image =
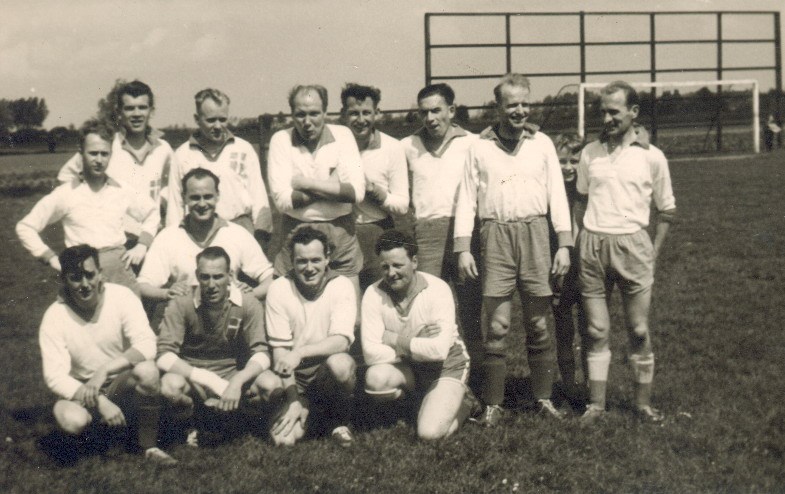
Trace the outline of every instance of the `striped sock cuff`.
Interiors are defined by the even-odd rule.
[[[594,381],[607,381],[609,368],[611,359],[611,351],[607,349],[600,352],[588,352],[587,357],[589,380]]]

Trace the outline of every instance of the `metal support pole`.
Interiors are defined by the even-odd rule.
[[[586,56],[585,23],[585,12],[580,10],[579,17],[580,55],[580,82],[586,82]]]
[[[720,84],[717,88],[717,99],[719,106],[717,117],[716,128],[717,128],[716,141],[717,151],[721,152],[723,148],[722,131],[723,95],[722,87]],[[721,81],[723,77],[722,60],[723,62],[722,51],[722,13],[717,12],[717,79]]]
[[[432,81],[431,74],[431,65],[430,20],[430,14],[426,13],[424,17],[424,31],[425,53],[425,84],[426,86],[430,85]]]
[[[650,17],[650,65],[651,69],[650,76],[650,82],[656,82],[657,78],[656,63],[656,33],[655,14],[651,12]],[[656,145],[657,141],[658,125],[657,96],[657,87],[651,87],[652,103],[651,141]]]
[[[506,73],[512,73],[511,54],[511,15],[506,13],[505,18],[505,25],[506,39],[505,43],[506,57]]]
[[[780,12],[775,12],[774,17],[775,56],[775,89],[776,87],[775,101],[773,107],[780,119],[783,117],[783,75],[782,68],[781,23],[780,25],[781,19]]]

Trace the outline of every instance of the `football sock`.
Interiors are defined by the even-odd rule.
[[[150,448],[156,447],[157,443],[160,412],[160,396],[149,396],[135,393],[138,434],[138,441],[140,446],[146,450]]]
[[[608,374],[611,358],[611,353],[609,349],[599,352],[588,352],[587,357],[589,380],[590,403],[598,407],[605,407]]]
[[[636,354],[632,354],[629,359],[633,371],[635,384],[635,405],[639,408],[650,405],[651,397],[654,368],[654,355],[650,354],[643,356]]]
[[[486,405],[502,405],[504,398],[504,389],[506,373],[506,360],[504,356],[494,355],[486,355],[483,364],[482,374],[483,376],[481,399]]]
[[[529,352],[529,364],[533,395],[536,400],[545,399],[551,399],[553,380],[552,373],[553,375],[552,361],[546,358],[549,352]]]

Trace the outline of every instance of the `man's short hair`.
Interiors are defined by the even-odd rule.
[[[305,227],[299,228],[292,236],[289,242],[289,247],[292,259],[294,259],[294,247],[296,244],[307,245],[315,240],[321,242],[325,256],[329,259],[333,251],[333,246],[326,233],[306,225]]]
[[[123,85],[117,93],[116,108],[121,111],[123,104],[122,97],[126,94],[134,98],[146,95],[148,96],[150,108],[154,108],[154,96],[150,86],[138,80],[134,80]]]
[[[187,182],[192,178],[196,178],[198,180],[205,178],[212,178],[215,184],[216,192],[218,192],[220,180],[218,176],[210,170],[208,169],[198,167],[190,170],[182,177],[181,182],[181,186],[182,194],[185,194]]]
[[[328,94],[327,90],[324,86],[313,84],[307,85],[298,85],[292,88],[288,96],[288,100],[291,112],[294,110],[294,101],[298,94],[303,92],[314,91],[319,95],[322,102],[322,110],[326,112],[328,103]]]
[[[555,148],[558,150],[564,149],[568,150],[571,154],[575,154],[582,150],[586,143],[586,140],[582,138],[575,132],[567,132],[557,135],[554,140]]]
[[[369,98],[372,100],[374,108],[377,107],[381,99],[381,91],[377,88],[373,86],[362,85],[354,83],[347,83],[343,89],[340,96],[343,109],[346,105],[347,99],[351,97],[355,98],[358,102],[362,102]]]
[[[82,271],[84,262],[91,257],[95,262],[96,268],[100,269],[100,263],[97,249],[86,244],[79,244],[67,248],[62,251],[58,257],[61,267],[61,277],[65,277],[67,274]]]
[[[219,246],[210,246],[201,251],[196,257],[197,266],[201,259],[210,260],[225,259],[227,272],[230,268],[230,258],[226,250]]]
[[[610,95],[622,90],[625,95],[625,102],[628,109],[635,105],[640,106],[640,98],[637,91],[628,83],[625,81],[618,80],[610,83],[603,87],[600,91],[601,95]]]
[[[418,253],[418,245],[413,237],[398,230],[388,230],[380,235],[375,245],[375,252],[377,256],[382,253],[380,252],[392,250],[398,248],[403,248],[406,252],[408,257],[411,259]]]
[[[91,134],[95,134],[111,144],[114,137],[114,132],[106,123],[95,119],[90,119],[85,122],[80,129],[79,134],[79,143],[80,149],[84,149],[84,145],[87,135]]]
[[[501,90],[504,85],[520,87],[530,91],[530,82],[527,77],[519,73],[508,73],[503,76],[494,88],[494,93],[496,104],[501,104]]]
[[[211,88],[207,88],[201,90],[195,94],[194,98],[195,102],[196,112],[199,113],[203,102],[208,98],[214,101],[218,106],[230,105],[230,97],[218,89]]]
[[[417,100],[418,102],[426,98],[434,95],[438,95],[443,97],[447,105],[453,105],[455,98],[455,92],[447,83],[438,83],[429,85],[420,90],[417,95]]]

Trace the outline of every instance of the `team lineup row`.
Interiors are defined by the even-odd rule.
[[[467,417],[487,427],[501,422],[513,292],[519,290],[535,409],[548,417],[565,416],[551,401],[555,358],[545,316],[552,306],[556,322],[556,359],[568,396],[577,399],[588,391],[588,404],[581,420],[591,422],[605,414],[606,383],[610,359],[607,296],[617,284],[623,297],[635,386],[634,408],[642,419],[658,422],[663,416],[650,403],[654,363],[648,324],[655,261],[676,211],[666,159],[634,122],[640,108],[636,91],[625,82],[610,83],[602,92],[601,108],[605,126],[599,139],[586,145],[574,138],[559,139],[559,148],[528,119],[530,86],[527,77],[508,73],[494,89],[499,121],[476,136],[453,123],[455,94],[447,84],[428,85],[416,95],[423,128],[400,142],[374,128],[381,93],[374,87],[348,84],[341,95],[344,126],[325,123],[328,92],[319,85],[296,86],[288,96],[294,127],[276,132],[270,141],[267,182],[272,203],[281,214],[280,249],[271,264],[264,253],[273,232],[268,194],[254,148],[228,131],[229,97],[210,88],[196,93],[196,133],[174,152],[149,125],[154,94],[139,80],[123,85],[116,94],[119,131],[113,134],[101,123],[87,122],[78,152],[60,171],[61,184],[17,224],[17,235],[32,254],[61,272],[64,290],[43,318],[40,338],[46,384],[61,398],[55,406],[56,421],[68,434],[81,435],[94,416],[111,425],[125,424],[123,405],[139,425],[139,441],[152,461],[171,465],[177,461],[155,445],[161,395],[184,417],[205,409],[233,411],[243,402],[273,410],[269,433],[275,444],[295,444],[316,420],[343,446],[353,441],[349,423],[358,359],[366,366],[364,391],[379,404],[411,396],[420,404],[416,427],[421,438],[434,439],[452,434]],[[42,228],[58,220],[64,224],[66,250],[59,257],[40,239]],[[586,382],[575,383],[573,306],[577,306]],[[413,238],[394,229],[395,218],[411,206],[415,221]],[[653,244],[647,232],[652,198],[659,212]],[[165,311],[150,310],[150,321],[134,294]],[[160,232],[162,195],[166,200],[165,227]],[[362,352],[350,352],[357,334]]]

